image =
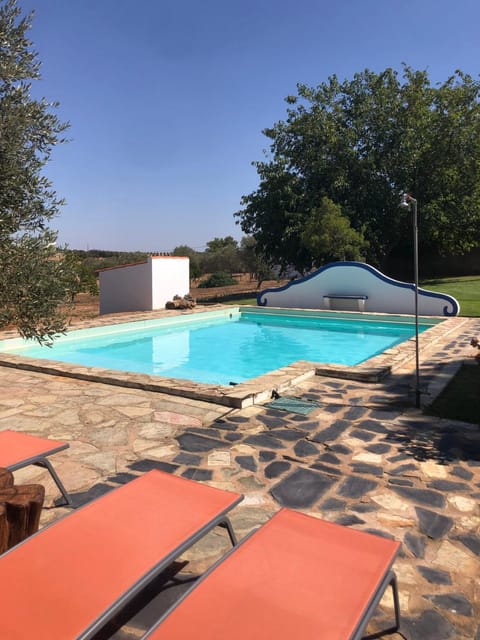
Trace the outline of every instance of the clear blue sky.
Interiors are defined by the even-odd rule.
[[[442,82],[458,68],[478,78],[480,67],[480,2],[472,0],[262,0],[18,0],[23,10],[36,10],[31,36],[42,63],[42,82],[36,83],[35,94],[61,102],[57,115],[71,123],[69,144],[56,148],[45,172],[68,203],[51,225],[59,231],[59,242],[72,248],[167,251],[182,243],[202,250],[209,239],[231,235],[240,240],[242,234],[233,217],[242,196],[254,190],[259,182],[251,161],[260,160],[268,142],[260,131],[286,116],[285,96],[295,93],[297,82],[315,86],[335,73],[342,80],[365,68],[380,71],[387,67],[401,68],[402,61],[416,69],[427,69],[433,82]]]

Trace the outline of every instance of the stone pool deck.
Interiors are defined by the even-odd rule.
[[[245,499],[232,514],[233,525],[241,538],[283,505],[356,528],[391,536],[402,542],[402,552],[395,564],[399,585],[404,636],[412,640],[480,640],[480,426],[430,417],[413,408],[412,360],[400,363],[391,376],[375,383],[318,376],[305,379],[280,395],[302,400],[307,415],[258,404],[241,409],[230,409],[217,404],[140,389],[128,388],[0,366],[0,427],[69,441],[70,448],[51,459],[77,506],[150,469],[156,468],[245,494]],[[428,405],[465,359],[472,360],[471,337],[480,335],[480,319],[458,319],[456,328],[421,351],[422,399]],[[137,639],[155,618],[163,601],[152,592],[109,634],[117,640]],[[202,572],[228,545],[224,533],[211,534],[185,556],[185,572]],[[17,481],[39,481],[47,487],[47,501],[42,518],[43,525],[69,512],[68,508],[54,507],[57,490],[44,471],[32,467],[16,472]],[[388,594],[372,623],[372,630],[386,620],[393,610]]]

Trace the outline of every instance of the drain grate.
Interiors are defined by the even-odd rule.
[[[282,396],[264,405],[269,408],[303,415],[307,415],[320,406],[316,403],[311,401],[302,400],[294,397]]]

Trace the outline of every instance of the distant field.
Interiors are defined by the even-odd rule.
[[[425,289],[448,294],[457,299],[461,306],[460,316],[476,317],[480,317],[480,276],[465,276],[463,277],[458,277],[426,280],[421,282],[420,286]]]

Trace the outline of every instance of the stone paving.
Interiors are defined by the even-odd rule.
[[[369,383],[316,376],[302,382],[283,394],[302,401],[308,415],[261,405],[236,410],[209,403],[141,390],[0,367],[0,426],[68,441],[71,447],[53,458],[56,469],[78,506],[150,469],[157,468],[223,488],[241,491],[246,497],[232,514],[232,522],[240,538],[265,520],[282,505],[355,528],[393,537],[402,542],[402,551],[394,566],[399,580],[403,635],[411,640],[480,640],[480,431],[477,425],[433,418],[412,407],[412,366],[407,364],[382,382]],[[480,334],[480,320],[472,320],[422,356],[421,364],[423,397],[429,403],[465,358],[473,354],[468,345],[471,336]],[[187,574],[201,572],[229,545],[224,533],[210,534],[185,556]],[[43,525],[67,513],[68,509],[54,506],[58,491],[44,471],[32,467],[16,472],[17,481],[40,481],[47,487],[47,506],[41,519]],[[138,638],[159,612],[155,598],[120,628],[111,632],[116,639]],[[391,597],[385,597],[372,623],[375,630],[392,614]]]

